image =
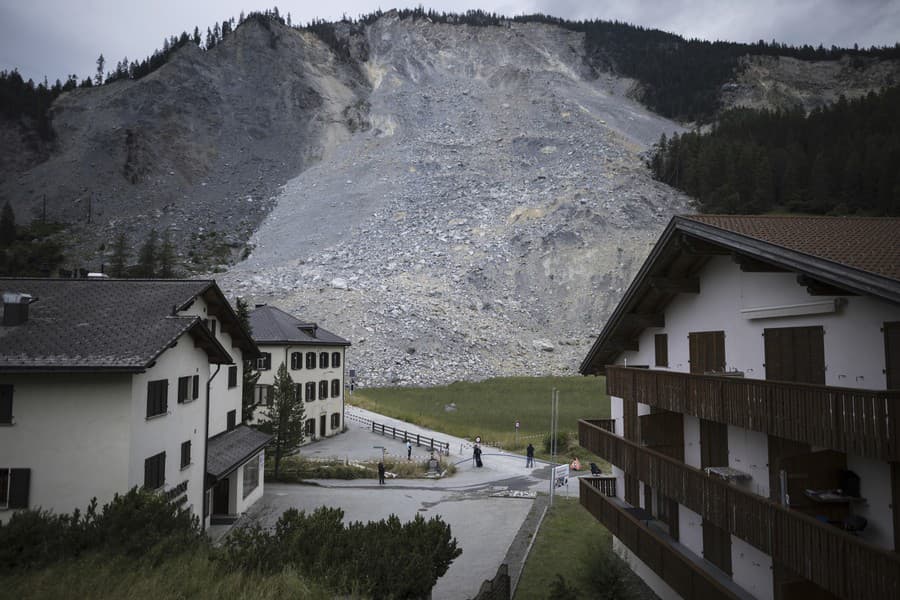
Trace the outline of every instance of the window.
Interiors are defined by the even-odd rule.
[[[321,352],[319,355],[319,369],[325,369],[329,368],[329,352]]]
[[[328,380],[323,380],[319,382],[319,395],[320,399],[328,399]]]
[[[262,405],[271,406],[273,401],[274,390],[273,386],[267,385],[256,385],[254,392],[254,403],[257,405]]]
[[[257,370],[271,370],[271,353],[262,352],[257,359]]]
[[[339,397],[341,392],[341,387],[339,379],[333,379],[331,382],[331,396],[335,398]]]
[[[316,400],[315,389],[315,382],[307,382],[306,385],[306,401],[308,402]]]
[[[162,452],[145,460],[144,488],[151,490],[159,489],[165,485],[165,463],[166,453]]]
[[[306,369],[314,369],[316,366],[316,354],[313,352],[306,352]]]
[[[307,437],[314,438],[315,436],[315,419],[307,419],[305,425],[305,434]]]
[[[227,412],[227,430],[229,431],[233,430],[236,426],[236,410],[232,410]]]
[[[339,368],[341,365],[341,353],[339,352],[333,352],[331,355],[332,368]]]
[[[292,352],[290,356],[291,357],[290,362],[291,366],[289,367],[293,370],[301,370],[303,367],[303,352]]]
[[[167,396],[168,380],[156,380],[148,382],[147,409],[147,418],[167,413]]]
[[[217,327],[217,323],[215,319],[203,319],[204,324],[212,335],[214,338],[216,335]]]
[[[303,401],[303,384],[295,383],[293,386],[293,401]]]
[[[230,366],[228,372],[228,387],[229,389],[233,388],[237,386],[238,372],[238,368],[235,364],[235,366]]]
[[[243,498],[245,499],[259,486],[259,464],[261,459],[261,455],[257,455],[244,465],[243,470]]]
[[[199,396],[199,375],[192,376],[179,377],[178,382],[178,393],[177,402],[180,403],[188,402],[190,400],[196,400]]]
[[[12,410],[13,386],[8,384],[0,385],[0,424],[12,424]]]
[[[181,443],[181,460],[180,464],[182,470],[191,464],[191,441],[189,440]]]
[[[0,509],[9,508],[27,508],[28,504],[30,484],[30,469],[4,468],[0,468]]]
[[[726,366],[725,351],[725,336],[724,331],[711,331],[707,332],[689,332],[689,348],[690,374],[702,374],[714,372],[723,372]]]
[[[333,413],[331,416],[331,426],[332,430],[339,429],[340,427],[340,413]]]
[[[657,334],[654,336],[655,346],[655,366],[668,367],[668,349],[667,334]]]

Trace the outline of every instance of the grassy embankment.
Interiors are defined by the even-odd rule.
[[[499,443],[504,450],[522,453],[529,442],[535,446],[537,456],[547,458],[543,440],[550,430],[551,391],[555,386],[559,391],[559,430],[569,432],[576,446],[564,453],[568,456],[577,455],[584,465],[597,458],[577,446],[577,421],[581,418],[610,418],[609,399],[605,392],[605,379],[601,377],[514,377],[492,379],[480,382],[458,382],[450,385],[425,388],[374,388],[360,389],[346,399],[349,403],[396,418],[455,436],[472,440],[478,435],[487,443]],[[517,419],[521,423],[517,439],[514,426]],[[455,410],[445,410],[450,404],[455,404]]]

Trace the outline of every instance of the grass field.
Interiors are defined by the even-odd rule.
[[[563,575],[566,584],[574,591],[574,597],[595,600],[638,600],[655,597],[613,552],[611,546],[611,534],[589,513],[580,504],[576,494],[572,499],[557,498],[545,517],[528,558],[513,600],[542,600],[555,597],[567,597],[552,594],[551,590],[557,575]]]
[[[505,450],[523,449],[530,441],[541,454],[543,438],[549,431],[552,388],[559,389],[559,429],[577,435],[577,419],[582,418],[609,418],[609,399],[605,392],[605,379],[601,377],[516,377],[492,379],[480,382],[458,382],[450,385],[425,388],[372,388],[358,390],[346,399],[352,404],[455,436],[473,439],[480,435],[485,442],[499,442]],[[517,443],[514,424],[517,420],[521,423]],[[445,407],[455,403],[455,410],[447,411]]]

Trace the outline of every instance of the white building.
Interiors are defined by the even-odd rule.
[[[271,406],[275,374],[282,363],[286,365],[295,386],[295,398],[305,402],[306,425],[306,442],[335,435],[342,431],[344,420],[344,393],[345,351],[350,342],[312,323],[303,322],[275,307],[266,305],[258,305],[250,314],[250,322],[253,336],[260,348],[260,355],[256,363],[261,376],[257,382],[257,418],[263,418],[267,406]]]
[[[661,598],[752,598],[785,600],[813,598],[900,598],[900,363],[900,219],[709,215],[673,218],[581,365],[582,374],[606,374],[612,419],[585,419],[579,423],[581,443],[613,464],[613,477],[581,481],[581,501],[615,536],[614,546]]]
[[[160,491],[175,500],[183,499],[205,526],[217,519],[233,519],[263,494],[263,448],[271,437],[240,424],[242,358],[256,356],[257,348],[214,281],[78,279],[0,279],[5,318],[0,329],[0,520],[5,521],[16,508],[43,508],[62,513],[85,507],[94,496],[102,506],[116,494],[137,486]]]

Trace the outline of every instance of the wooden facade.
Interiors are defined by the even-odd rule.
[[[747,542],[798,574],[838,597],[853,600],[900,597],[900,555],[874,547],[843,531],[799,512],[788,509],[765,498],[743,490],[674,459],[607,432],[585,421],[579,421],[580,444],[622,469],[632,477],[652,486],[661,493],[701,515],[705,521]],[[589,495],[591,501],[596,511],[596,497]]]
[[[665,536],[650,529],[634,517],[626,512],[605,494],[602,488],[592,482],[590,477],[579,478],[581,504],[640,559],[651,568],[670,586],[686,600],[735,600],[740,598],[705,571],[697,564],[673,548]]]
[[[607,370],[607,394],[622,398],[626,409],[626,434],[629,403],[641,402],[651,406],[765,433],[786,439],[891,462],[900,460],[900,390],[879,391],[712,375],[694,375],[676,372],[609,366]]]

